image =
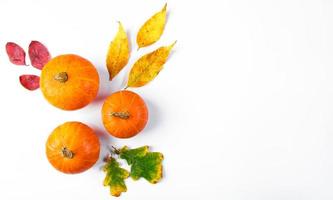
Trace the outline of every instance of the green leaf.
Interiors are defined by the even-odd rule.
[[[130,149],[126,146],[125,146],[121,149],[120,150],[120,158],[125,159],[127,161],[128,165],[132,165],[137,158],[145,156],[148,152],[149,151],[149,147],[147,146],[143,146],[138,148],[132,149]]]
[[[131,174],[130,172],[131,177],[135,180],[137,180],[141,177],[145,178],[149,182],[154,184],[158,182],[162,177],[162,164],[163,156],[161,153],[157,152],[150,152],[145,155],[145,156],[141,157],[137,157],[135,161],[131,167]]]
[[[158,152],[149,152],[149,150],[148,146],[144,146],[139,148],[129,150],[125,145],[120,151],[120,158],[125,159],[130,166],[131,164],[131,170],[130,174],[133,179],[137,180],[141,177],[145,178],[149,182],[154,184],[158,182],[162,177],[162,168],[163,154]]]
[[[122,192],[126,192],[127,190],[127,188],[124,180],[129,177],[129,172],[126,170],[120,167],[119,163],[117,162],[115,158],[111,157],[110,156],[106,164],[104,165],[103,170],[104,171],[106,172],[106,176],[104,180],[104,186],[110,186],[110,191],[112,196],[116,196],[116,197],[120,196]]]

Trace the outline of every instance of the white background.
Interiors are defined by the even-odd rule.
[[[30,199],[67,200],[116,199],[109,195],[109,189],[102,186],[104,174],[100,169],[102,165],[101,159],[92,169],[77,175],[65,175],[54,170],[47,160],[45,154],[45,142],[49,134],[57,125],[70,120],[78,120],[88,124],[96,131],[105,145],[137,147],[148,144],[153,150],[165,153],[165,178],[158,184],[152,185],[144,180],[137,181],[127,180],[128,191],[118,199],[178,199],[246,200],[317,199],[324,200],[333,199],[333,14],[333,0],[232,0],[190,1],[168,0],[169,15],[165,31],[160,41],[148,48],[136,51],[135,37],[138,29],[147,18],[163,7],[165,0],[96,0],[90,1],[0,0],[0,89],[1,93],[0,116],[1,121],[0,142],[0,199],[7,200]],[[97,100],[83,109],[71,112],[62,111],[51,106],[44,100],[40,91],[30,92],[21,87],[18,80],[19,75],[26,73],[40,74],[38,70],[31,67],[17,66],[10,64],[5,52],[5,42],[14,41],[26,48],[32,39],[45,43],[53,56],[66,53],[76,53],[92,61],[99,70],[101,86]],[[111,93],[123,88],[130,67],[138,57],[162,45],[170,44],[177,39],[177,44],[165,68],[153,82],[140,89],[132,89],[145,99],[149,107],[150,119],[146,129],[136,137],[124,140],[112,138],[107,135],[101,122],[100,110],[104,98]],[[109,83],[105,63],[106,51],[118,28],[118,19],[125,26],[132,41],[132,56],[129,64],[113,82]]]

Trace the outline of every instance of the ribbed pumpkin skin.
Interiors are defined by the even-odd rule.
[[[124,90],[111,94],[105,101],[102,108],[102,118],[104,126],[109,133],[114,136],[118,138],[129,138],[134,136],[144,129],[147,123],[148,119],[148,110],[146,105],[143,99],[137,94],[130,91]],[[125,119],[113,116],[112,113],[128,113],[129,115],[128,119]]]
[[[99,78],[98,73],[96,69],[91,62],[77,55],[71,54],[67,54],[58,56],[50,60],[44,67],[41,74],[40,83],[41,90],[43,94],[47,101],[56,107],[65,110],[74,110],[79,109],[87,105],[94,100],[97,95],[99,87]],[[54,78],[59,74],[64,72],[67,74],[67,78],[66,82],[62,82]]]
[[[98,138],[92,129],[88,126],[80,122],[67,122],[54,129],[48,138],[46,145],[46,153],[48,160],[54,168],[64,173],[71,174],[79,173],[84,171],[90,168],[95,164],[99,157],[100,149],[100,143]],[[64,148],[71,152],[72,158],[66,157],[63,152]]]

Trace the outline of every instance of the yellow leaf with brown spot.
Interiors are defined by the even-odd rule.
[[[145,47],[154,43],[160,38],[164,30],[165,25],[166,21],[166,17],[167,11],[166,12],[167,4],[165,4],[165,5],[162,10],[161,10],[153,15],[152,17],[148,19],[140,29],[137,35],[137,44],[139,48],[144,47]]]
[[[110,43],[107,55],[106,63],[109,74],[109,79],[110,81],[125,67],[128,62],[130,54],[129,43],[126,32],[123,27],[121,23],[119,21],[119,26],[117,35],[115,37],[111,43]]]
[[[154,51],[143,56],[135,62],[135,63],[129,74],[129,78],[126,89],[128,87],[140,87],[145,85],[154,79],[162,69],[164,64],[165,64],[172,49],[176,42],[168,46],[165,46],[161,47]]]

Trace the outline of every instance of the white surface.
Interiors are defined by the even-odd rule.
[[[78,175],[64,175],[54,170],[47,161],[44,151],[44,145],[49,133],[59,124],[69,120],[77,120],[87,123],[101,135],[105,134],[100,117],[102,97],[123,87],[125,77],[133,62],[141,55],[161,45],[169,44],[177,38],[178,42],[170,59],[156,80],[142,89],[134,89],[147,101],[150,112],[149,126],[139,135],[126,141],[105,136],[107,142],[116,146],[129,145],[133,147],[147,144],[164,153],[165,178],[158,185],[152,185],[143,180],[137,182],[127,179],[128,191],[118,199],[167,199],[256,200],[333,199],[333,135],[333,2],[329,0],[260,0],[186,1],[168,0],[169,16],[165,32],[160,41],[138,53],[136,44],[132,42],[132,56],[129,66],[110,84],[107,80],[108,76],[104,64],[107,47],[117,30],[117,19],[128,29],[133,42],[138,29],[144,21],[163,6],[165,0],[142,0],[46,1],[0,0],[0,57],[1,91],[0,188],[0,200],[33,199],[66,200],[116,199],[109,196],[109,189],[102,186],[104,173],[100,171],[101,161],[90,170]],[[61,111],[48,104],[43,98],[40,91],[30,92],[21,87],[18,80],[19,74],[30,73],[40,74],[33,68],[10,65],[4,49],[6,41],[15,41],[26,48],[31,40],[39,40],[46,44],[52,54],[75,53],[83,56],[92,61],[98,69],[102,85],[98,100],[83,109],[72,112]]]

